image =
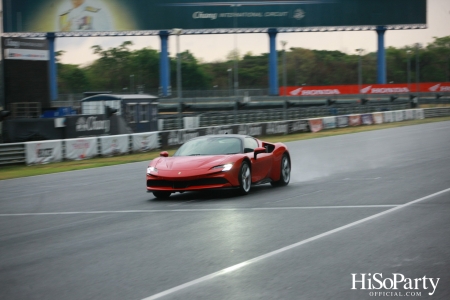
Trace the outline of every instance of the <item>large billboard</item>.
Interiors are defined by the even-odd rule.
[[[371,26],[384,25],[426,25],[426,0],[270,0],[221,1],[163,0],[3,0],[4,16],[4,28],[6,33],[23,32],[127,31],[168,30],[175,28],[192,29],[274,28],[291,27]]]

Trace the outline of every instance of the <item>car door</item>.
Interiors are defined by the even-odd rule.
[[[257,141],[257,140],[251,137],[244,137],[244,151],[251,160],[252,168],[252,182],[257,182],[262,180],[268,177],[269,172],[272,165],[272,161],[273,157],[271,153],[262,153],[258,154],[256,160],[254,157],[254,149],[260,146]]]

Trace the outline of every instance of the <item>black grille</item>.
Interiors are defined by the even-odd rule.
[[[206,178],[204,179],[193,180],[187,181],[177,181],[155,180],[147,180],[147,187],[171,187],[175,189],[182,189],[187,188],[193,186],[212,185],[219,184],[225,184],[229,182],[224,178]]]

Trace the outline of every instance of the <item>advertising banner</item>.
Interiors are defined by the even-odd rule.
[[[79,160],[92,158],[98,155],[98,150],[97,137],[91,138],[69,139],[65,139],[65,159],[74,160]]]
[[[357,126],[361,125],[361,115],[357,114],[353,114],[355,115],[350,115],[348,116],[349,120],[349,126]]]
[[[160,147],[159,136],[159,132],[150,132],[148,133],[141,133],[133,134],[131,135],[132,139],[132,151],[135,152],[146,152],[154,149],[158,149]]]
[[[372,114],[365,114],[361,115],[361,123],[364,125],[372,125],[374,123],[373,120]]]
[[[393,112],[394,114],[394,122],[397,122],[404,121],[404,111],[402,110],[398,110]]]
[[[49,51],[37,50],[15,49],[5,49],[5,59],[24,60],[49,61]]]
[[[372,116],[374,124],[382,124],[383,122],[383,113],[381,112],[375,112],[377,113],[372,113]]]
[[[323,123],[321,118],[317,118],[313,119],[310,119],[308,120],[309,122],[310,131],[315,133],[321,131],[323,128]]]
[[[212,1],[200,0],[196,1],[184,0],[85,0],[81,1],[63,0],[16,0],[12,1],[3,1],[5,32],[115,31],[146,30],[165,30],[175,28],[191,29],[260,28],[295,27],[386,25],[413,24],[426,24],[426,0],[332,0],[290,1],[262,0],[239,1],[233,0]],[[408,13],[397,13],[404,10],[408,6]]]
[[[351,95],[364,94],[368,96],[380,96],[384,95],[386,96],[400,94],[405,94],[417,92],[417,86],[420,92],[430,92],[434,93],[445,92],[450,92],[450,82],[443,82],[439,83],[420,83],[419,86],[412,84],[408,85],[407,83],[399,84],[374,84],[370,85],[366,84],[362,85],[360,92],[358,85],[341,85],[319,86],[291,86],[286,88],[288,96],[322,96],[345,95]],[[279,90],[280,95],[284,94],[284,87],[280,87]]]
[[[412,120],[414,119],[414,115],[412,110],[410,109],[406,110],[404,110],[404,120]]]
[[[288,134],[289,132],[289,122],[283,121],[281,122],[277,122],[265,123],[265,129],[264,134],[267,135],[271,135]]]
[[[238,129],[238,126],[236,125],[221,125],[223,126],[219,126],[209,127],[205,128],[206,132],[206,135],[215,134],[233,134],[237,133]]]
[[[394,113],[391,111],[387,111],[383,113],[384,115],[384,117],[383,122],[386,123],[394,122]]]
[[[108,134],[110,135],[111,121],[102,114],[96,115],[82,115],[66,116],[65,124],[66,124],[65,130],[67,138],[73,138],[91,136],[98,136]]]
[[[186,142],[187,141],[193,138],[201,136],[206,135],[206,128],[200,128],[196,129],[174,130],[169,131],[165,131],[159,132],[160,140],[162,148],[163,147],[168,147],[179,146]]]
[[[101,155],[104,156],[108,156],[124,154],[129,152],[129,135],[116,135],[114,136],[103,136],[99,137],[100,141],[101,151]]]
[[[26,163],[29,165],[50,163],[62,161],[62,140],[52,140],[50,141],[28,142],[25,143],[26,159]]]
[[[185,129],[192,129],[199,128],[200,126],[200,117],[198,116],[194,116],[196,117],[183,117],[184,130]]]
[[[253,136],[259,136],[263,135],[263,126],[266,124],[262,123],[250,123],[248,124],[243,124],[238,126],[238,134],[248,135]]]
[[[8,60],[21,60],[44,61],[49,61],[49,46],[47,40],[37,39],[29,39],[14,37],[2,38],[4,53],[4,58]]]
[[[308,120],[297,120],[295,121],[289,121],[289,133],[308,132],[309,132]]]
[[[338,116],[336,117],[337,121],[337,127],[341,128],[346,127],[350,126],[349,125],[349,120],[348,116]]]
[[[414,119],[422,119],[426,118],[424,116],[424,110],[422,109],[414,109],[413,111]]]
[[[336,128],[336,117],[324,117],[323,119],[322,117],[323,129],[331,129]]]

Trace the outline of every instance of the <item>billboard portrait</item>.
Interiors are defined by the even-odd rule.
[[[274,28],[290,27],[365,26],[419,24],[426,24],[426,0],[310,0],[279,1],[275,0],[224,0],[220,1],[190,0],[32,0],[4,1],[5,32],[43,32],[116,31],[167,30],[175,28],[192,29]]]
[[[21,15],[20,20],[14,20],[11,22],[5,21],[5,32],[57,32],[78,31],[82,32],[89,31],[123,31],[134,30],[138,27],[135,22],[132,12],[127,7],[127,1],[117,0],[37,0],[35,1],[15,1],[11,4],[11,8],[6,7],[5,10],[11,9],[13,12],[11,16]],[[12,31],[9,27],[13,26]]]

